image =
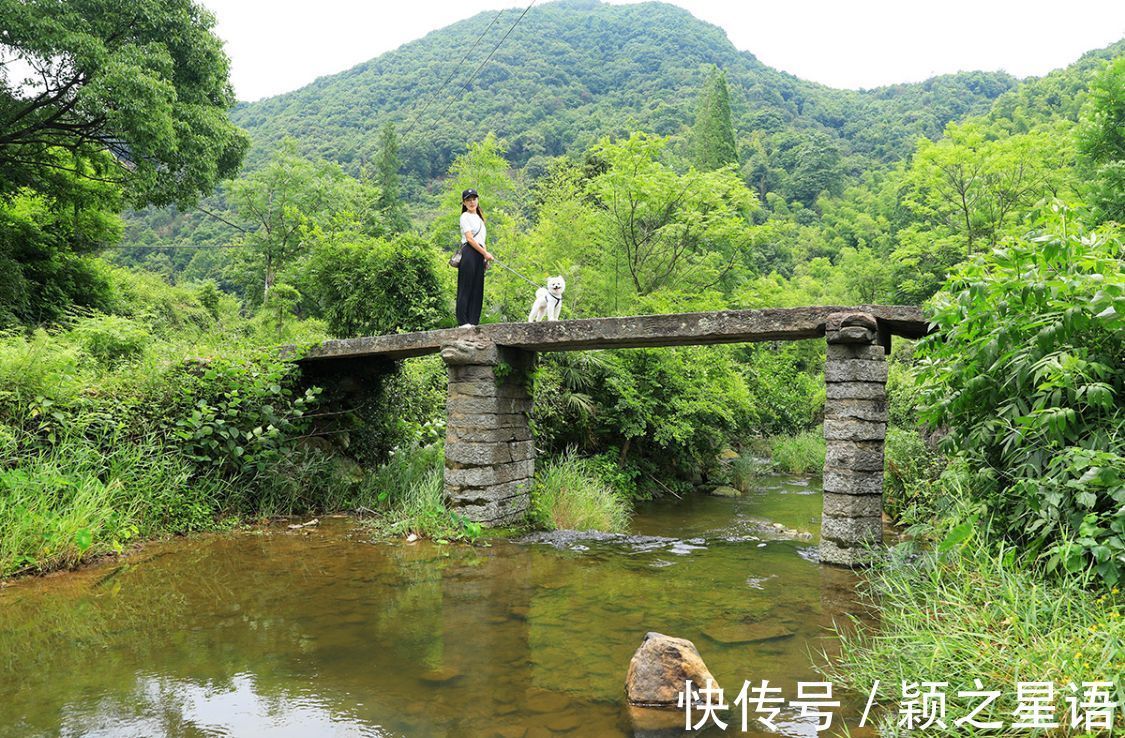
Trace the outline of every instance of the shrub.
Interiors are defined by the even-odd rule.
[[[536,374],[533,420],[537,440],[548,453],[560,454],[572,446],[587,453],[612,453],[620,467],[632,467],[630,474],[642,484],[658,478],[664,486],[687,486],[685,481],[717,466],[718,455],[729,443],[729,439],[745,435],[752,410],[750,394],[729,350],[709,346],[647,350],[626,350],[572,357],[565,354],[544,357]]]
[[[630,515],[628,504],[604,481],[598,476],[597,465],[588,459],[579,457],[571,450],[537,470],[531,496],[531,518],[549,529],[595,530],[617,532],[626,530]]]
[[[316,306],[334,337],[347,337],[427,330],[435,327],[444,314],[444,302],[431,251],[416,237],[402,236],[392,242],[370,239],[320,245],[312,254],[302,276],[301,290]]]
[[[823,348],[810,352],[810,347],[789,344],[779,347],[753,346],[743,348],[741,367],[749,394],[750,417],[747,422],[754,433],[767,436],[799,434],[818,423],[823,413],[826,391],[823,375]]]
[[[382,515],[372,523],[376,530],[389,534],[414,534],[439,540],[454,539],[475,539],[482,534],[481,526],[449,510],[444,503],[444,475],[443,444],[438,443],[423,447],[413,446],[401,449],[394,454],[389,461],[369,476],[364,485],[367,489],[366,497],[377,502]]]
[[[911,523],[925,519],[932,511],[927,494],[931,489],[931,484],[942,471],[943,463],[941,456],[930,449],[918,431],[888,427],[884,449],[885,468],[884,473],[884,508],[891,516],[905,523]]]
[[[0,334],[0,420],[16,428],[30,431],[58,419],[53,416],[59,407],[75,402],[86,384],[88,368],[84,366],[79,349],[62,342],[41,328],[28,336],[13,334]]]
[[[770,445],[771,457],[776,467],[790,474],[817,474],[823,470],[826,453],[826,443],[822,433],[819,429],[792,436],[782,436],[772,439]]]
[[[301,390],[298,385],[299,371],[292,361],[280,358],[274,350],[245,357],[216,357],[202,361],[183,363],[170,374],[162,389],[172,394],[157,410],[170,423],[185,455],[203,468],[216,471],[225,478],[251,482],[259,475],[267,474],[296,437],[303,435],[310,427],[305,415],[316,403],[320,390],[314,386]]]
[[[980,469],[981,480],[970,489],[988,509],[1000,533],[1029,552],[1046,554],[1048,566],[1075,572],[1089,569],[1110,586],[1125,577],[1125,478],[1125,277],[1122,270],[1122,244],[1114,234],[1084,235],[1063,210],[1052,228],[967,262],[932,301],[931,313],[940,335],[922,341],[925,420],[950,427],[949,444]]]
[[[69,334],[83,350],[88,355],[109,366],[139,357],[151,339],[148,329],[136,320],[112,315],[94,315],[77,320],[70,329]]]

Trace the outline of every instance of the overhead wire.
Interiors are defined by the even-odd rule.
[[[519,24],[537,0],[532,0],[501,39],[497,43],[489,55],[477,68],[461,86],[460,91],[466,92],[469,84],[492,58],[496,52],[506,39]],[[458,98],[454,96],[446,105],[438,115],[438,119],[442,118],[448,109]]]
[[[409,127],[403,135],[403,141],[414,128],[420,119],[422,114],[427,110],[440,93],[446,87],[475,49],[479,43],[505,11],[505,9],[501,9],[477,38],[458,64],[452,68],[451,72],[428,99],[425,106],[418,111],[415,116]]]

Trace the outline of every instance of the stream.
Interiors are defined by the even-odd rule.
[[[753,493],[735,498],[703,496],[639,505],[628,535],[539,534],[482,545],[373,542],[366,528],[350,518],[321,518],[321,524],[296,530],[283,526],[154,542],[135,552],[72,572],[19,580],[0,588],[0,736],[182,737],[217,736],[449,737],[650,736],[683,734],[683,713],[672,712],[669,729],[638,727],[625,704],[623,685],[630,658],[649,630],[692,640],[731,701],[745,680],[782,687],[785,699],[796,698],[797,681],[820,681],[809,654],[835,651],[831,621],[866,612],[856,601],[854,573],[815,563],[821,499],[818,480],[766,475]],[[838,694],[832,735],[846,716],[852,735],[872,735],[856,726],[866,696]],[[786,708],[776,722],[782,736],[816,736],[816,720]],[[725,735],[774,735],[758,725],[744,732],[734,711]],[[799,538],[771,524],[812,534]]]

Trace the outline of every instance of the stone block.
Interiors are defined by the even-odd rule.
[[[479,502],[461,504],[456,501],[450,500],[450,509],[474,522],[491,525],[502,525],[516,523],[525,518],[529,503],[529,496],[527,492],[501,499],[495,499]]]
[[[873,440],[881,440],[885,439],[886,422],[874,422],[850,418],[844,419],[837,419],[826,417],[824,423],[824,434],[827,441],[839,440],[858,441]]]
[[[823,514],[835,518],[845,517],[862,518],[880,517],[882,513],[882,495],[854,494],[839,494],[826,491],[823,496]]]
[[[826,384],[826,399],[830,401],[844,399],[885,399],[886,394],[885,383],[881,382],[834,382]]]
[[[501,360],[497,347],[492,341],[481,336],[474,336],[456,339],[443,346],[440,351],[441,356],[447,365],[495,365]]]
[[[821,538],[833,541],[841,545],[848,545],[857,546],[866,543],[882,543],[882,518],[877,516],[855,517],[834,516],[825,513],[822,518]]]
[[[455,501],[459,504],[483,504],[490,501],[501,500],[521,494],[527,494],[533,481],[529,478],[524,478],[505,483],[484,487],[445,486],[445,498],[451,503]]]
[[[447,420],[447,427],[451,426],[457,430],[486,429],[496,429],[512,427],[526,427],[528,423],[527,415],[523,413],[484,414],[478,413],[469,413],[458,410],[448,411]]]
[[[862,360],[881,361],[885,359],[884,349],[880,345],[846,344],[836,344],[828,343],[827,348],[827,361],[840,361],[860,359]]]
[[[487,379],[481,380],[452,381],[448,384],[447,389],[449,395],[470,396],[492,398],[528,398],[527,389],[521,384],[516,384]]]
[[[883,451],[883,443],[879,440],[865,442],[861,441],[832,440],[827,442],[825,469],[838,468],[882,473],[884,468]]]
[[[861,326],[846,326],[834,331],[830,330],[826,332],[826,339],[829,344],[857,344],[862,345],[872,343],[877,340],[877,330]]]
[[[458,412],[466,414],[496,414],[523,413],[531,411],[532,402],[530,398],[504,397],[488,397],[451,394],[447,400],[447,410],[450,414]]]
[[[825,369],[825,377],[827,383],[840,382],[876,382],[885,383],[887,378],[887,362],[879,360],[849,359],[842,361],[827,361]]]
[[[849,312],[839,312],[828,314],[826,321],[826,332],[837,331],[849,327],[859,327],[868,329],[873,331],[877,330],[878,324],[874,316],[868,313],[856,311]]]
[[[827,492],[856,495],[876,495],[881,496],[883,492],[883,471],[858,471],[826,466],[823,479],[823,489]]]
[[[447,425],[446,444],[466,442],[475,443],[531,441],[531,430],[525,422],[522,426],[511,426],[499,428],[483,428],[463,427],[452,425]]]
[[[838,399],[825,402],[825,417],[835,419],[856,419],[877,422],[887,422],[887,405],[884,399]]]
[[[447,457],[445,471],[445,481],[448,486],[481,487],[491,486],[522,479],[530,478],[534,471],[534,461],[530,459],[487,466],[466,467],[460,468]]]
[[[447,462],[452,462],[459,465],[486,466],[513,462],[510,449],[507,443],[475,443],[457,442],[447,444],[445,451],[445,458]]]
[[[819,555],[821,563],[841,566],[856,567],[870,564],[877,555],[862,547],[844,546],[832,541],[822,538],[819,545]]]
[[[495,384],[498,380],[492,365],[449,365],[446,370],[450,384],[466,382],[489,382]]]

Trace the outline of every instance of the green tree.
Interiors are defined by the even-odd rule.
[[[505,158],[506,145],[493,134],[489,134],[483,140],[470,144],[467,151],[456,158],[449,170],[449,177],[445,183],[441,200],[442,214],[435,222],[442,235],[442,242],[457,232],[461,208],[461,192],[470,188],[477,190],[480,198],[479,204],[485,215],[489,250],[493,251],[498,241],[514,234],[522,219],[519,207],[519,185],[512,175],[510,165]]]
[[[393,123],[387,122],[380,133],[378,152],[374,163],[376,184],[379,189],[378,207],[385,225],[381,230],[393,234],[401,233],[409,228],[409,222],[403,207],[400,179],[400,172],[402,165],[399,155],[398,137]]]
[[[665,286],[689,292],[701,292],[717,285],[744,255],[749,217],[758,202],[731,167],[703,173],[692,169],[682,176],[659,160],[668,139],[635,133],[628,140],[612,142],[606,138],[592,152],[605,169],[590,181],[589,194],[599,205],[606,218],[605,243],[609,247],[598,268],[619,273],[631,285],[636,296],[645,296]]]
[[[304,292],[315,301],[333,337],[346,337],[426,330],[436,327],[442,316],[444,298],[434,266],[433,252],[416,236],[401,236],[392,241],[355,235],[317,246],[303,268]]]
[[[715,68],[699,98],[696,118],[693,130],[694,161],[699,170],[708,171],[729,165],[737,165],[739,161],[731,113],[729,93],[725,73]]]
[[[1113,220],[1125,224],[1125,56],[1121,56],[1110,63],[1091,85],[1089,101],[1083,110],[1080,124],[1077,130],[1077,143],[1087,184],[1086,193],[1099,221]]]
[[[47,172],[67,170],[79,177],[103,179],[121,183],[134,204],[186,202],[211,191],[218,181],[235,173],[247,144],[247,136],[227,119],[235,100],[228,78],[229,62],[213,30],[214,17],[192,0],[140,0],[126,4],[109,4],[79,0],[0,0],[0,17],[4,18],[0,67],[0,195],[22,186],[40,190]],[[26,76],[13,78],[14,69],[27,69]]]
[[[286,140],[274,154],[267,166],[232,184],[229,197],[237,218],[241,222],[239,244],[245,250],[240,265],[244,273],[250,271],[261,290],[247,288],[252,302],[264,301],[277,278],[278,273],[320,240],[335,233],[371,231],[374,227],[374,207],[378,200],[378,192],[347,175],[336,164],[305,159],[297,153],[295,141]]]
[[[994,246],[1003,235],[1010,234],[1020,215],[1041,198],[1060,194],[1067,186],[1071,156],[1065,143],[1067,137],[1056,130],[1041,130],[1010,136],[1006,131],[990,128],[978,120],[963,124],[951,124],[940,142],[920,140],[908,174],[904,203],[913,213],[917,222],[955,236],[963,245],[966,258],[983,246]]]

